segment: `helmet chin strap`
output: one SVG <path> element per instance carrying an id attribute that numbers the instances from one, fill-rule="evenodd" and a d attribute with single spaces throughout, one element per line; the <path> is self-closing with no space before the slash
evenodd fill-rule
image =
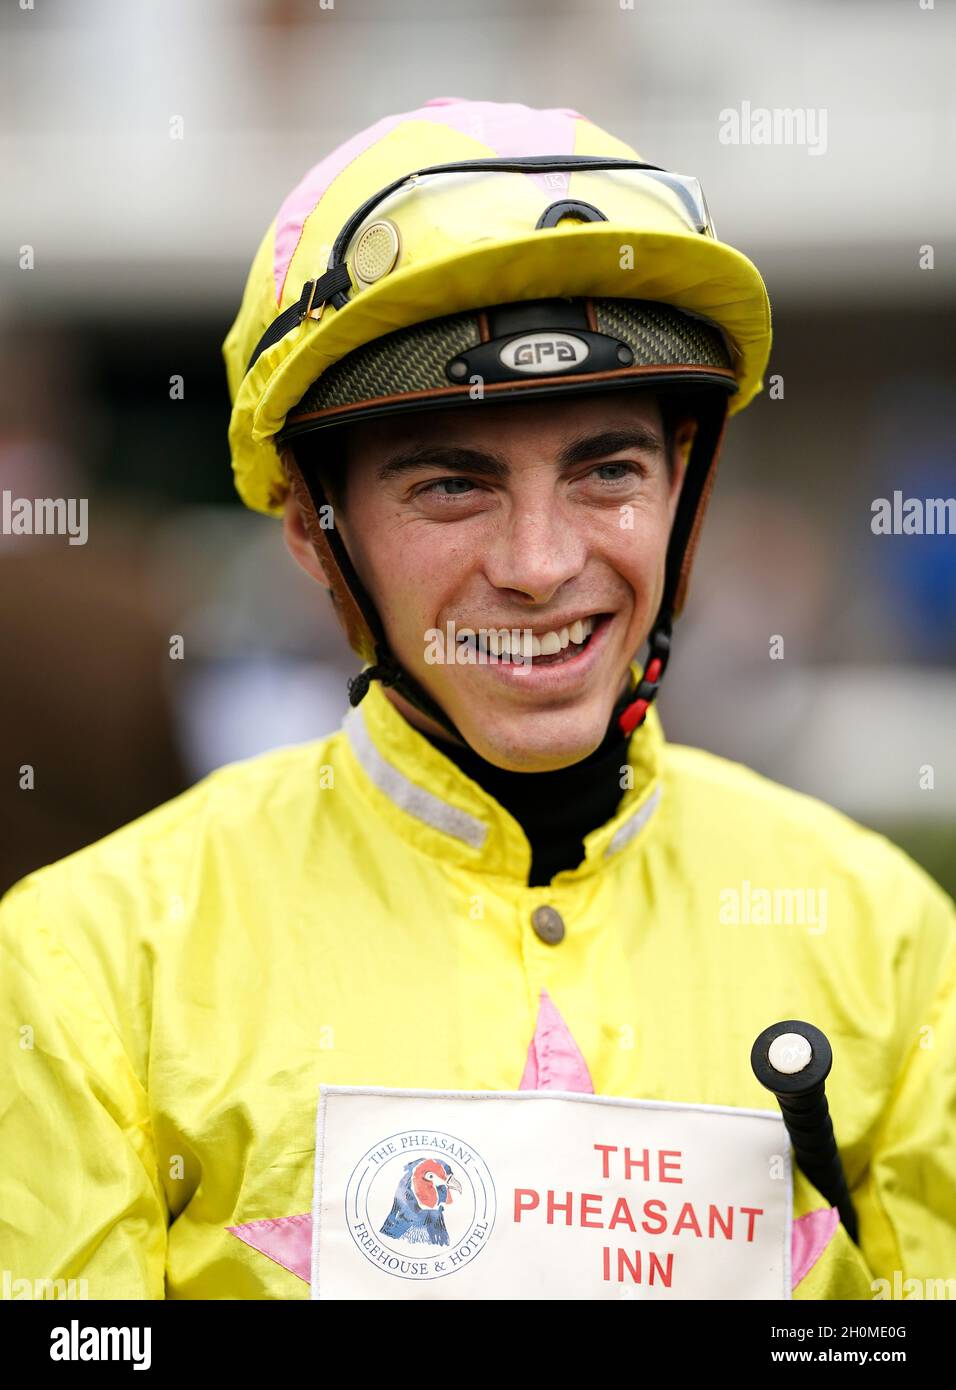
<path id="1" fill-rule="evenodd" d="M 622 732 L 627 737 L 643 723 L 650 706 L 656 697 L 669 659 L 672 633 L 672 620 L 670 614 L 662 609 L 648 638 L 649 652 L 643 675 L 632 700 L 617 719 Z"/>
<path id="2" fill-rule="evenodd" d="M 331 590 L 338 609 L 346 608 L 344 620 L 351 645 L 368 661 L 369 637 L 374 651 L 374 661 L 348 682 L 349 702 L 354 708 L 362 701 L 374 679 L 394 689 L 414 708 L 437 724 L 454 738 L 462 737 L 441 707 L 399 664 L 392 653 L 378 611 L 354 567 L 338 528 L 334 525 L 326 531 L 319 522 L 320 515 L 334 514 L 317 471 L 301 467 L 292 449 L 282 455 L 290 484 L 305 518 L 307 532 L 323 568 L 328 572 L 330 558 L 333 568 Z"/>
<path id="3" fill-rule="evenodd" d="M 398 663 L 388 649 L 376 643 L 376 661 L 347 681 L 350 705 L 354 707 L 361 703 L 374 680 L 379 680 L 383 686 L 391 687 L 421 713 L 440 725 L 445 731 L 465 743 L 466 741 L 441 708 Z"/>

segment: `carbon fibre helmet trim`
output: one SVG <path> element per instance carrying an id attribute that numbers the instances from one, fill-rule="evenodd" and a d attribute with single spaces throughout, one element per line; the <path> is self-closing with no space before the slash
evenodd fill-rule
<path id="1" fill-rule="evenodd" d="M 390 333 L 354 351 L 323 374 L 292 409 L 278 438 L 280 444 L 324 425 L 400 410 L 403 397 L 413 397 L 415 409 L 474 400 L 476 379 L 483 388 L 511 383 L 518 391 L 540 388 L 542 377 L 554 384 L 554 347 L 582 344 L 586 354 L 561 370 L 557 390 L 585 377 L 593 390 L 620 384 L 639 385 L 643 369 L 698 368 L 697 381 L 736 390 L 731 354 L 720 328 L 664 304 L 598 299 L 586 310 L 574 303 L 558 304 L 546 320 L 544 304 L 509 305 L 435 319 Z M 501 356 L 514 341 L 540 357 L 527 368 L 511 367 Z M 496 334 L 496 326 L 510 312 L 511 332 Z M 482 321 L 489 323 L 491 336 L 482 341 Z M 513 320 L 522 318 L 526 326 L 518 329 Z"/>

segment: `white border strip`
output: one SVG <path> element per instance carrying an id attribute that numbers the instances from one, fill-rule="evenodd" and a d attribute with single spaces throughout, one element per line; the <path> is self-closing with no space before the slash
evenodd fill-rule
<path id="1" fill-rule="evenodd" d="M 342 725 L 356 757 L 370 779 L 395 805 L 418 820 L 463 842 L 479 851 L 488 837 L 488 827 L 486 823 L 445 801 L 413 782 L 382 756 L 370 736 L 359 708 L 355 707 L 348 712 Z"/>
<path id="2" fill-rule="evenodd" d="M 646 824 L 657 808 L 661 799 L 661 787 L 657 786 L 651 795 L 626 822 L 622 824 L 614 834 L 605 851 L 605 858 L 622 849 Z"/>

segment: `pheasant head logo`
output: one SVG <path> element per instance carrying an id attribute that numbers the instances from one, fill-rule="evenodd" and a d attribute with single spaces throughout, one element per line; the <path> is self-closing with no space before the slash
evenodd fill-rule
<path id="1" fill-rule="evenodd" d="M 452 1192 L 462 1193 L 461 1184 L 448 1164 L 435 1158 L 413 1160 L 406 1164 L 396 1190 L 391 1210 L 379 1232 L 392 1238 L 438 1245 L 449 1245 L 449 1237 L 444 1219 L 444 1208 L 452 1203 Z"/>

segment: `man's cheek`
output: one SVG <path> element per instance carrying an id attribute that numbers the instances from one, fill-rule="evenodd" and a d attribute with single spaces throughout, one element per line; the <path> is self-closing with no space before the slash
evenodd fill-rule
<path id="1" fill-rule="evenodd" d="M 666 558 L 666 535 L 663 544 L 659 535 L 649 529 L 645 528 L 638 531 L 624 533 L 609 558 L 612 567 L 633 588 L 640 591 L 654 585 Z"/>
<path id="2" fill-rule="evenodd" d="M 438 614 L 419 600 L 418 596 L 412 593 L 405 596 L 394 611 L 396 619 L 393 649 L 401 662 L 419 671 L 427 664 L 435 664 L 436 634 L 439 645 L 443 650 L 445 643 L 446 629 Z"/>

